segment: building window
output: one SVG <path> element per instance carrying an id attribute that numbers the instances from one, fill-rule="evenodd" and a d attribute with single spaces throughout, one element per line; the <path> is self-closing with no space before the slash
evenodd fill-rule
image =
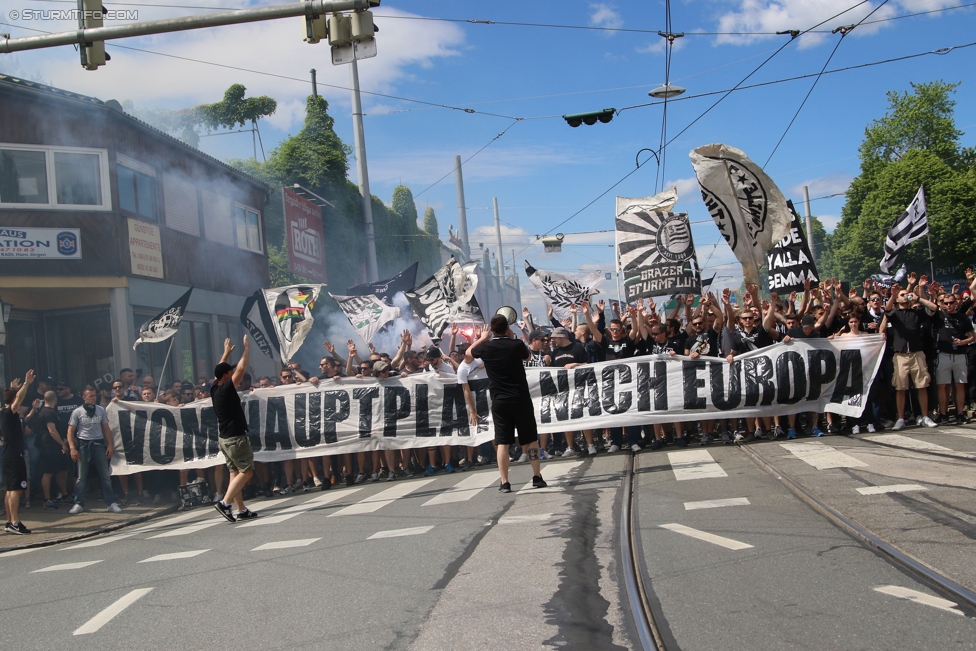
<path id="1" fill-rule="evenodd" d="M 7 207 L 26 207 L 31 208 L 48 207 L 111 210 L 111 203 L 109 196 L 107 154 L 106 150 L 96 150 L 62 147 L 47 147 L 0 144 L 0 205 Z"/>
<path id="2" fill-rule="evenodd" d="M 156 222 L 155 178 L 147 174 L 119 165 L 118 170 L 119 196 L 121 209 L 145 219 Z"/>
<path id="3" fill-rule="evenodd" d="M 259 253 L 263 252 L 261 239 L 260 218 L 260 214 L 253 209 L 238 205 L 235 205 L 234 214 L 234 222 L 236 238 L 238 248 L 245 249 Z"/>

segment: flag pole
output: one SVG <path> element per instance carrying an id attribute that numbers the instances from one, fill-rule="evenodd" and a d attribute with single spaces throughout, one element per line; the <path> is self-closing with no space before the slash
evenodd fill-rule
<path id="1" fill-rule="evenodd" d="M 931 275 L 930 280 L 935 283 L 934 258 L 932 250 L 931 238 L 931 234 L 929 232 L 927 235 L 929 258 Z"/>
<path id="2" fill-rule="evenodd" d="M 167 354 L 164 359 L 164 362 L 159 379 L 157 383 L 157 398 L 158 396 L 159 385 L 161 384 L 172 348 L 175 341 L 175 334 L 171 338 L 171 342 L 168 349 Z"/>

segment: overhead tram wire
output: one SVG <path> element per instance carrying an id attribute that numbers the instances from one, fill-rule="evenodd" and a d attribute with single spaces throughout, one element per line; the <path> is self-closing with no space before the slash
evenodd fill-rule
<path id="1" fill-rule="evenodd" d="M 866 15 L 863 19 L 852 26 L 846 27 L 839 27 L 833 31 L 841 33 L 841 35 L 827 59 L 824 65 L 812 83 L 810 88 L 791 119 L 783 133 L 780 137 L 763 166 L 765 168 L 769 163 L 790 130 L 824 73 L 824 72 L 841 44 L 848 33 L 862 24 L 868 18 L 886 4 L 890 0 L 883 0 L 879 5 Z"/>

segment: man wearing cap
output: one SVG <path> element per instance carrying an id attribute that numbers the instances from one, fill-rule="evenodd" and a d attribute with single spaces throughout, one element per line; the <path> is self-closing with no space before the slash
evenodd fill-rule
<path id="1" fill-rule="evenodd" d="M 561 327 L 553 329 L 550 335 L 553 347 L 552 352 L 552 366 L 564 368 L 568 370 L 585 364 L 589 361 L 589 357 L 583 345 L 576 341 L 571 340 L 568 329 Z M 575 432 L 564 432 L 566 448 L 562 455 L 564 457 L 571 457 L 576 455 L 573 445 Z M 597 451 L 593 441 L 593 429 L 583 431 L 590 455 L 595 455 Z"/>
<path id="2" fill-rule="evenodd" d="M 236 367 L 228 362 L 233 349 L 229 338 L 225 339 L 223 356 L 214 370 L 215 380 L 209 389 L 218 423 L 219 445 L 230 473 L 228 488 L 223 498 L 215 503 L 216 510 L 230 522 L 256 517 L 256 513 L 245 507 L 241 492 L 255 471 L 253 453 L 247 434 L 248 428 L 237 387 L 242 380 L 249 362 L 250 345 L 249 338 L 245 334 L 242 355 Z M 231 501 L 238 508 L 236 518 L 232 510 Z"/>
<path id="3" fill-rule="evenodd" d="M 536 329 L 529 334 L 528 340 L 530 357 L 524 361 L 524 367 L 545 367 L 551 365 L 552 360 L 548 350 L 548 337 L 544 331 Z"/>
<path id="4" fill-rule="evenodd" d="M 495 315 L 471 350 L 471 357 L 483 359 L 489 380 L 489 390 L 492 401 L 491 410 L 494 423 L 497 461 L 501 480 L 500 492 L 511 493 L 511 487 L 508 475 L 510 461 L 509 446 L 515 442 L 515 434 L 517 429 L 519 444 L 528 455 L 533 471 L 532 484 L 534 488 L 543 488 L 547 486 L 541 475 L 537 425 L 523 361 L 532 357 L 523 342 L 515 337 L 505 316 Z"/>
<path id="5" fill-rule="evenodd" d="M 455 370 L 447 360 L 438 346 L 431 346 L 425 351 L 424 358 L 427 364 L 426 369 L 435 373 L 439 376 L 452 378 L 456 376 Z M 452 445 L 441 445 L 443 468 L 448 473 L 453 473 L 455 469 L 451 463 L 452 453 Z M 428 446 L 428 464 L 425 475 L 430 476 L 436 473 L 439 468 L 436 464 L 436 456 L 437 448 Z"/>

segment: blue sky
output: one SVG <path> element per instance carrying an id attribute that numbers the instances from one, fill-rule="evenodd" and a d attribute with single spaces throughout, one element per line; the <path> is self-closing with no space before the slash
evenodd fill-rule
<path id="1" fill-rule="evenodd" d="M 744 149 L 756 162 L 765 163 L 813 82 L 811 78 L 735 92 L 666 147 L 666 168 L 659 173 L 652 161 L 609 192 L 605 192 L 633 169 L 638 150 L 660 146 L 662 106 L 627 109 L 608 124 L 569 128 L 559 115 L 612 107 L 618 109 L 652 102 L 646 92 L 664 82 L 664 2 L 385 0 L 377 13 L 379 55 L 359 65 L 363 90 L 455 107 L 439 108 L 382 96 L 363 95 L 371 192 L 389 202 L 394 187 L 402 182 L 412 187 L 421 213 L 428 204 L 436 209 L 443 236 L 458 219 L 452 156 L 473 157 L 464 167 L 468 224 L 475 247 L 480 240 L 495 249 L 491 197 L 499 197 L 506 259 L 529 260 L 538 268 L 566 272 L 612 269 L 614 196 L 642 197 L 676 184 L 682 197 L 676 209 L 690 212 L 700 263 L 720 276 L 715 285 L 738 287 L 742 275 L 699 198 L 687 152 L 697 146 L 718 141 Z M 302 43 L 303 20 L 296 19 L 117 41 L 155 54 L 108 46 L 113 61 L 96 72 L 83 71 L 72 47 L 0 55 L 0 71 L 105 99 L 131 100 L 140 108 L 179 108 L 217 100 L 230 83 L 244 83 L 250 95 L 268 94 L 279 101 L 279 113 L 260 124 L 266 150 L 300 128 L 309 69 L 315 66 L 341 138 L 352 144 L 348 67 L 332 67 L 328 46 Z M 857 149 L 866 125 L 886 111 L 885 91 L 910 89 L 910 83 L 937 80 L 960 82 L 956 117 L 966 145 L 976 144 L 976 46 L 822 77 L 765 170 L 797 204 L 808 184 L 814 209 L 830 231 L 840 215 L 843 197 L 817 198 L 842 193 L 858 170 Z M 683 32 L 672 53 L 671 81 L 687 88 L 687 97 L 733 87 L 790 37 L 756 33 L 806 29 L 857 4 L 857 0 L 677 0 L 671 3 L 672 32 Z M 788 45 L 747 82 L 755 83 L 820 72 L 841 36 L 830 29 L 855 23 L 875 9 L 869 20 L 843 38 L 827 68 L 836 69 L 976 42 L 976 9 L 954 0 L 870 0 Z M 207 11 L 199 7 L 238 7 L 274 3 L 224 0 L 163 0 L 168 5 L 192 5 L 197 8 L 147 6 L 153 0 L 133 0 L 131 5 L 105 3 L 106 8 L 138 9 L 141 21 Z M 8 19 L 8 9 L 71 8 L 70 4 L 31 0 L 8 0 L 0 28 L 16 36 L 73 28 L 69 22 Z M 667 127 L 669 140 L 718 99 L 715 95 L 669 103 Z M 220 158 L 251 156 L 249 134 L 203 138 L 202 149 Z M 567 234 L 562 254 L 543 254 L 534 236 L 556 231 Z M 530 291 L 522 291 L 528 305 L 539 305 Z M 541 24 L 611 29 L 544 28 Z M 559 224 L 591 202 L 591 206 L 563 224 Z M 236 71 L 202 62 L 245 68 Z"/>

